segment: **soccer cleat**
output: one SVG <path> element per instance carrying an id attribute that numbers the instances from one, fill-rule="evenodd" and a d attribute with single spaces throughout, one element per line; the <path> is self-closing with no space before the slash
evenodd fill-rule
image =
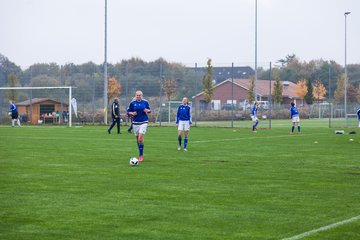
<path id="1" fill-rule="evenodd" d="M 181 149 L 181 146 L 178 146 L 178 151 L 182 150 Z"/>
<path id="2" fill-rule="evenodd" d="M 139 162 L 143 162 L 143 156 L 139 156 Z"/>
<path id="3" fill-rule="evenodd" d="M 298 134 L 302 134 L 302 132 L 298 132 Z"/>
<path id="4" fill-rule="evenodd" d="M 109 129 L 107 130 L 108 132 L 109 135 L 111 133 Z"/>
<path id="5" fill-rule="evenodd" d="M 294 134 L 294 132 L 290 132 L 290 134 Z"/>
<path id="6" fill-rule="evenodd" d="M 184 147 L 184 151 L 187 151 L 186 147 L 185 149 Z"/>

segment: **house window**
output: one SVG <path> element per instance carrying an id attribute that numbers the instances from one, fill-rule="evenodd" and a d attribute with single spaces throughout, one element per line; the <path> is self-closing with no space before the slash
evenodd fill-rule
<path id="1" fill-rule="evenodd" d="M 211 101 L 212 107 L 212 109 L 215 110 L 220 110 L 221 108 L 221 100 L 213 100 Z"/>
<path id="2" fill-rule="evenodd" d="M 206 101 L 202 100 L 200 100 L 199 104 L 200 102 L 200 110 L 204 110 L 208 109 L 207 105 L 208 107 L 208 103 Z"/>

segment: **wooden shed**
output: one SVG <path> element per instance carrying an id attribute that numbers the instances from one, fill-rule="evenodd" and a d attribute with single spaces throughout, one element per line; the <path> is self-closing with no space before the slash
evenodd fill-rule
<path id="1" fill-rule="evenodd" d="M 68 112 L 68 103 L 62 103 L 58 101 L 47 98 L 33 98 L 30 103 L 30 99 L 25 101 L 16 103 L 18 107 L 19 116 L 21 117 L 24 114 L 26 114 L 28 122 L 34 124 L 38 124 L 40 119 L 45 123 L 58 123 L 63 122 L 63 113 Z M 31 108 L 30 104 L 32 105 L 32 119 L 30 119 L 30 108 Z"/>

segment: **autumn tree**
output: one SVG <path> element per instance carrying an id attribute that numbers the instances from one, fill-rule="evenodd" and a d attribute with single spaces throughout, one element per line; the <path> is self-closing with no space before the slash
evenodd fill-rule
<path id="1" fill-rule="evenodd" d="M 119 96 L 121 92 L 121 84 L 116 80 L 117 79 L 113 76 L 108 79 L 108 104 L 110 101 L 110 99 L 114 98 Z"/>
<path id="2" fill-rule="evenodd" d="M 343 102 L 344 100 L 344 93 L 345 79 L 345 75 L 341 75 L 341 76 L 337 81 L 337 88 L 335 89 L 334 96 L 336 102 L 339 103 Z"/>
<path id="3" fill-rule="evenodd" d="M 169 101 L 173 98 L 177 97 L 176 96 L 177 91 L 176 86 L 176 80 L 174 79 L 169 79 L 164 81 L 162 88 L 167 99 Z"/>
<path id="4" fill-rule="evenodd" d="M 254 101 L 255 101 L 254 89 L 255 83 L 255 77 L 253 76 L 252 78 L 251 76 L 250 83 L 248 94 L 248 100 L 250 104 Z"/>
<path id="5" fill-rule="evenodd" d="M 355 103 L 357 102 L 357 92 L 358 90 L 351 84 L 350 83 L 347 87 L 347 99 L 350 101 L 348 102 Z"/>
<path id="6" fill-rule="evenodd" d="M 280 105 L 282 101 L 282 96 L 283 88 L 281 80 L 279 75 L 276 75 L 274 79 L 275 81 L 273 89 L 273 95 L 274 103 L 276 103 Z"/>
<path id="7" fill-rule="evenodd" d="M 357 92 L 357 103 L 360 103 L 360 82 L 359 85 Z"/>
<path id="8" fill-rule="evenodd" d="M 308 91 L 307 84 L 305 79 L 301 79 L 303 80 L 300 80 L 296 83 L 297 87 L 295 92 L 302 100 L 302 104 L 304 107 L 304 99 Z"/>
<path id="9" fill-rule="evenodd" d="M 310 80 L 308 78 L 307 83 L 307 90 L 308 90 L 306 95 L 304 99 L 307 104 L 313 104 L 313 86 Z"/>
<path id="10" fill-rule="evenodd" d="M 12 74 L 9 74 L 8 79 L 8 86 L 11 87 L 17 87 L 19 86 L 17 77 L 14 73 L 10 73 Z M 7 95 L 8 99 L 14 100 L 16 101 L 18 97 L 18 91 L 17 91 L 13 89 L 7 92 Z"/>
<path id="11" fill-rule="evenodd" d="M 323 84 L 322 84 L 320 80 L 316 80 L 313 87 L 313 94 L 314 98 L 318 100 L 318 104 L 319 102 L 319 101 L 324 99 L 325 97 L 325 93 L 326 95 L 327 91 Z"/>
<path id="12" fill-rule="evenodd" d="M 203 81 L 203 88 L 204 96 L 204 100 L 208 105 L 211 101 L 214 93 L 213 83 L 212 78 L 213 80 L 213 68 L 211 64 L 212 59 L 211 61 L 210 57 L 207 62 L 207 72 L 205 76 L 204 74 Z"/>

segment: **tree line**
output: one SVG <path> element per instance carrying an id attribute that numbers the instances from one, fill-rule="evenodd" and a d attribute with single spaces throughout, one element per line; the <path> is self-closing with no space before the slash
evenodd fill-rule
<path id="1" fill-rule="evenodd" d="M 118 89 L 111 94 L 118 94 L 129 99 L 137 89 L 142 89 L 146 96 L 155 96 L 163 95 L 166 100 L 180 100 L 183 96 L 191 97 L 202 91 L 206 92 L 211 102 L 212 75 L 215 68 L 211 63 L 211 59 L 206 60 L 206 67 L 195 70 L 180 63 L 168 63 L 163 57 L 149 63 L 139 58 L 131 58 L 114 64 L 108 63 L 108 73 L 110 88 Z M 81 95 L 81 99 L 88 101 L 94 98 L 101 99 L 103 95 L 103 65 L 90 62 L 78 65 L 73 63 L 62 65 L 54 63 L 38 63 L 24 69 L 12 62 L 0 53 L 0 86 L 70 86 L 77 87 L 75 94 Z M 310 104 L 315 101 L 325 98 L 338 102 L 342 102 L 344 97 L 344 87 L 345 83 L 344 68 L 334 61 L 314 60 L 308 62 L 302 61 L 293 54 L 277 61 L 271 70 L 258 68 L 258 79 L 267 80 L 271 78 L 276 81 L 289 81 L 298 84 L 297 94 L 306 102 Z M 360 64 L 348 64 L 347 96 L 350 102 L 360 102 Z"/>

